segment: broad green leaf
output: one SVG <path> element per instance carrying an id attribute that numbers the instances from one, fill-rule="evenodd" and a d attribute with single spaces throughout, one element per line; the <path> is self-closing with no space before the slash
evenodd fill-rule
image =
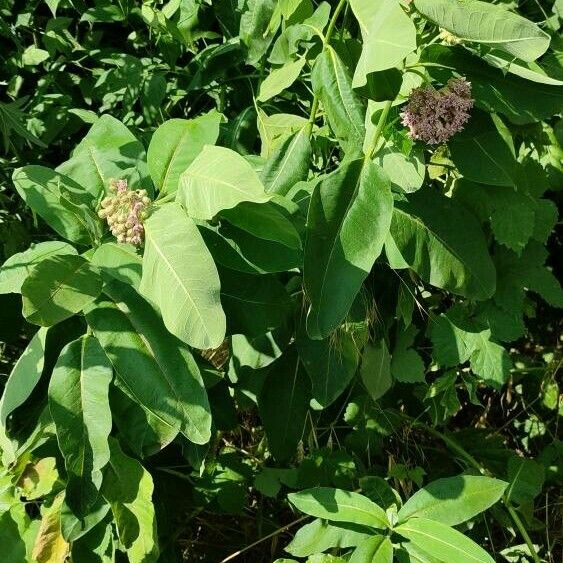
<path id="1" fill-rule="evenodd" d="M 178 203 L 169 203 L 155 211 L 145 223 L 145 250 L 143 260 L 143 274 L 140 286 L 140 293 L 159 308 L 167 329 L 181 340 L 194 347 L 202 349 L 218 347 L 223 341 L 225 334 L 225 316 L 221 307 L 219 292 L 220 288 L 219 276 L 212 258 L 194 222 Z"/>
<path id="2" fill-rule="evenodd" d="M 300 236 L 295 227 L 283 209 L 271 202 L 256 204 L 258 203 L 244 202 L 239 204 L 234 208 L 221 212 L 220 216 L 239 228 L 258 238 L 282 244 L 290 249 L 300 250 L 302 245 Z"/>
<path id="3" fill-rule="evenodd" d="M 304 263 L 304 283 L 307 297 L 312 304 L 307 318 L 307 332 L 312 339 L 324 339 L 343 321 L 364 281 L 380 253 L 388 233 L 392 215 L 393 203 L 388 179 L 376 164 L 369 162 L 364 164 L 363 159 L 343 163 L 337 170 L 323 178 L 316 186 L 311 199 L 308 216 Z"/>
<path id="4" fill-rule="evenodd" d="M 269 366 L 267 376 L 258 399 L 258 409 L 268 440 L 268 446 L 274 457 L 279 461 L 287 460 L 294 455 L 298 444 L 303 436 L 309 404 L 310 394 L 310 380 L 301 365 L 294 347 L 284 353 L 281 357 Z"/>
<path id="5" fill-rule="evenodd" d="M 396 188 L 406 193 L 412 193 L 421 188 L 424 182 L 426 171 L 424 163 L 424 153 L 421 147 L 413 147 L 410 154 L 406 155 L 391 143 L 387 142 L 384 147 L 377 152 L 374 160 L 384 171 L 389 177 L 392 187 Z"/>
<path id="6" fill-rule="evenodd" d="M 390 388 L 392 384 L 391 369 L 391 357 L 384 338 L 379 341 L 373 344 L 366 345 L 362 357 L 362 362 L 360 370 L 360 374 L 363 382 L 371 398 L 375 401 L 379 400 Z"/>
<path id="7" fill-rule="evenodd" d="M 368 539 L 373 532 L 356 525 L 343 523 L 337 524 L 332 524 L 324 520 L 317 519 L 312 522 L 303 526 L 298 530 L 293 539 L 284 549 L 293 556 L 302 557 L 306 557 L 313 554 L 325 551 L 331 548 L 343 548 L 354 547 Z"/>
<path id="8" fill-rule="evenodd" d="M 59 478 L 59 474 L 56 467 L 56 457 L 44 457 L 36 461 L 31 461 L 26 465 L 17 482 L 18 489 L 21 489 L 22 495 L 28 501 L 39 499 L 46 496 L 52 492 L 55 485 Z"/>
<path id="9" fill-rule="evenodd" d="M 240 40 L 248 49 L 246 61 L 249 65 L 257 66 L 260 60 L 266 52 L 277 30 L 277 25 L 273 30 L 271 24 L 277 2 L 274 0 L 248 0 L 244 5 L 244 10 L 241 15 L 239 32 Z"/>
<path id="10" fill-rule="evenodd" d="M 494 186 L 517 186 L 518 164 L 514 155 L 514 148 L 509 145 L 498 131 L 490 117 L 482 112 L 475 111 L 468 124 L 461 133 L 454 136 L 449 142 L 452 160 L 461 173 L 466 179 L 476 182 Z"/>
<path id="11" fill-rule="evenodd" d="M 11 371 L 8 379 L 5 384 L 0 402 L 0 426 L 5 427 L 9 415 L 26 401 L 39 381 L 43 372 L 45 358 L 47 329 L 41 328 L 33 337 L 26 348 L 20 356 Z"/>
<path id="12" fill-rule="evenodd" d="M 257 337 L 277 328 L 289 321 L 293 308 L 291 299 L 282 283 L 273 275 L 256 276 L 221 268 L 219 272 L 221 281 L 221 300 L 227 320 L 227 334 L 242 334 L 252 337 Z"/>
<path id="13" fill-rule="evenodd" d="M 505 54 L 497 50 L 496 52 L 483 54 L 483 57 L 487 62 L 490 65 L 512 74 L 533 82 L 554 86 L 563 86 L 563 80 L 550 76 L 546 72 L 539 64 L 532 62 L 527 63 Z"/>
<path id="14" fill-rule="evenodd" d="M 104 276 L 110 276 L 123 282 L 131 285 L 137 289 L 140 285 L 142 272 L 142 260 L 134 246 L 129 244 L 108 242 L 101 245 L 96 248 L 91 258 L 91 263 L 99 268 Z"/>
<path id="15" fill-rule="evenodd" d="M 162 124 L 154 133 L 148 148 L 147 157 L 150 174 L 157 190 L 161 193 L 174 193 L 178 188 L 180 177 L 201 151 L 205 145 L 214 145 L 219 135 L 219 127 L 222 117 L 216 110 L 192 119 L 171 119 Z"/>
<path id="16" fill-rule="evenodd" d="M 66 502 L 78 519 L 88 514 L 96 502 L 102 481 L 102 471 L 110 457 L 108 439 L 112 426 L 112 420 L 108 396 L 109 387 L 112 377 L 112 368 L 107 357 L 96 339 L 91 336 L 85 336 L 67 345 L 61 353 L 52 374 L 48 392 L 50 412 L 54 422 L 59 446 L 64 458 L 67 473 Z"/>
<path id="17" fill-rule="evenodd" d="M 533 460 L 513 456 L 509 459 L 508 466 L 508 479 L 510 483 L 506 492 L 506 497 L 508 501 L 521 504 L 529 503 L 533 503 L 534 499 L 541 493 L 545 478 L 545 473 L 544 466 Z"/>
<path id="18" fill-rule="evenodd" d="M 179 434 L 179 429 L 164 422 L 131 397 L 123 383 L 118 379 L 110 389 L 110 403 L 113 420 L 119 431 L 120 436 L 128 445 L 132 452 L 141 458 L 152 456 L 168 446 Z"/>
<path id="19" fill-rule="evenodd" d="M 491 331 L 469 319 L 462 309 L 453 307 L 445 314 L 436 317 L 431 330 L 431 338 L 434 345 L 433 356 L 442 366 L 452 367 L 470 360 L 472 370 L 492 386 L 500 388 L 508 378 L 511 366 L 511 360 L 505 348 L 491 341 Z"/>
<path id="20" fill-rule="evenodd" d="M 371 73 L 388 69 L 399 65 L 406 56 L 416 49 L 416 29 L 414 23 L 403 10 L 399 2 L 394 0 L 351 0 L 350 5 L 359 24 L 363 40 L 362 52 L 355 71 L 353 82 L 353 88 L 364 86 L 367 82 L 367 76 Z"/>
<path id="21" fill-rule="evenodd" d="M 125 549 L 130 563 L 153 563 L 157 561 L 159 553 L 155 514 L 152 496 L 154 487 L 151 475 L 138 461 L 125 455 L 115 439 L 110 439 L 111 458 L 107 469 L 105 473 L 102 488 L 102 494 L 110 504 L 118 531 L 119 538 Z"/>
<path id="22" fill-rule="evenodd" d="M 152 186 L 148 177 L 144 146 L 123 123 L 108 114 L 104 114 L 97 119 L 81 142 L 75 148 L 70 159 L 57 167 L 56 171 L 69 177 L 76 182 L 91 195 L 96 198 L 106 191 L 111 179 L 127 179 L 130 186 L 135 189 L 144 188 L 152 193 Z"/>
<path id="23" fill-rule="evenodd" d="M 106 501 L 101 494 L 98 494 L 97 500 L 85 516 L 78 518 L 69 506 L 67 501 L 63 502 L 61 509 L 61 514 L 60 525 L 63 538 L 68 542 L 73 544 L 100 524 L 107 516 L 110 510 L 110 506 Z"/>
<path id="24" fill-rule="evenodd" d="M 40 64 L 49 58 L 49 52 L 39 48 L 34 45 L 29 45 L 23 52 L 21 56 L 22 64 L 30 66 L 36 66 Z"/>
<path id="25" fill-rule="evenodd" d="M 85 563 L 113 563 L 115 559 L 115 550 L 112 524 L 104 520 L 85 535 L 77 540 L 72 542 L 71 551 L 73 560 Z"/>
<path id="26" fill-rule="evenodd" d="M 319 99 L 325 111 L 328 122 L 345 152 L 359 153 L 365 136 L 364 119 L 365 109 L 359 97 L 352 88 L 351 78 L 346 68 L 334 49 L 327 45 L 316 60 L 311 75 L 311 81 L 314 93 Z"/>
<path id="27" fill-rule="evenodd" d="M 494 559 L 478 545 L 470 539 L 454 529 L 439 522 L 422 518 L 411 518 L 407 522 L 395 527 L 394 531 L 408 539 L 418 548 L 441 561 L 462 561 L 466 563 L 494 563 Z"/>
<path id="28" fill-rule="evenodd" d="M 423 189 L 409 196 L 408 201 L 396 202 L 388 240 L 386 244 L 387 255 L 392 268 L 410 267 L 427 282 L 435 286 L 472 299 L 486 299 L 495 292 L 495 268 L 488 253 L 487 244 L 478 222 L 466 209 L 450 199 L 430 189 Z"/>
<path id="29" fill-rule="evenodd" d="M 287 142 L 287 138 L 305 128 L 308 123 L 308 119 L 297 115 L 280 113 L 274 114 L 268 116 L 263 110 L 259 108 L 257 114 L 257 127 L 260 135 L 261 143 L 261 156 L 267 159 L 271 157 L 275 151 L 279 152 L 279 148 L 280 144 Z"/>
<path id="30" fill-rule="evenodd" d="M 312 150 L 308 125 L 290 135 L 282 142 L 277 144 L 269 158 L 265 163 L 260 176 L 267 192 L 285 196 L 288 192 L 297 182 L 305 180 L 308 175 L 311 162 Z"/>
<path id="31" fill-rule="evenodd" d="M 402 330 L 398 330 L 394 348 L 392 353 L 391 366 L 391 374 L 395 380 L 405 383 L 425 382 L 425 364 L 418 352 L 411 347 L 414 343 L 417 331 L 412 326 Z"/>
<path id="32" fill-rule="evenodd" d="M 32 555 L 34 561 L 38 563 L 64 563 L 67 559 L 70 547 L 62 535 L 60 524 L 62 503 L 64 499 L 64 493 L 60 493 L 48 508 L 43 507 L 41 523 L 35 542 Z"/>
<path id="33" fill-rule="evenodd" d="M 200 225 L 199 230 L 216 263 L 233 270 L 251 274 L 261 274 L 287 271 L 302 265 L 303 260 L 302 251 L 290 248 L 282 244 L 253 236 L 247 232 L 228 224 L 224 224 L 219 228 L 214 228 L 207 225 Z"/>
<path id="34" fill-rule="evenodd" d="M 383 509 L 363 495 L 339 489 L 326 487 L 318 487 L 289 494 L 288 499 L 297 509 L 306 514 L 334 522 L 345 522 L 363 525 L 375 528 L 384 529 L 389 527 L 388 519 Z"/>
<path id="35" fill-rule="evenodd" d="M 152 307 L 133 289 L 117 281 L 106 283 L 104 291 L 113 300 L 99 299 L 86 313 L 86 319 L 114 367 L 117 377 L 130 396 L 163 424 L 180 431 L 191 441 L 202 444 L 209 440 L 211 421 L 208 400 L 197 365 L 187 348 L 167 331 L 161 319 Z"/>
<path id="36" fill-rule="evenodd" d="M 51 326 L 79 312 L 97 298 L 101 292 L 102 286 L 102 280 L 100 276 L 83 257 L 74 255 L 57 255 L 46 259 L 35 265 L 31 273 L 22 285 L 23 307 L 23 314 L 29 322 L 43 326 Z"/>
<path id="37" fill-rule="evenodd" d="M 491 66 L 462 47 L 446 47 L 442 45 L 431 45 L 421 53 L 421 62 L 431 62 L 437 65 L 425 68 L 433 79 L 445 84 L 454 71 L 466 76 L 471 83 L 476 106 L 486 111 L 500 113 L 508 117 L 513 123 L 522 124 L 535 122 L 559 113 L 563 103 L 563 89 L 555 85 L 543 84 L 529 81 Z"/>
<path id="38" fill-rule="evenodd" d="M 209 411 L 209 404 L 198 367 L 186 346 L 167 331 L 161 319 L 152 307 L 133 289 L 117 281 L 106 283 L 104 291 L 112 300 L 99 299 L 86 313 L 86 319 L 110 360 L 120 381 L 130 396 L 164 424 L 177 429 L 193 442 L 204 445 L 209 440 L 211 421 Z"/>
<path id="39" fill-rule="evenodd" d="M 449 526 L 454 526 L 470 519 L 489 508 L 501 498 L 507 486 L 507 482 L 484 476 L 461 475 L 453 477 L 439 479 L 430 483 L 410 497 L 398 513 L 399 523 L 414 517 L 420 517 L 438 521 Z"/>
<path id="40" fill-rule="evenodd" d="M 322 340 L 314 340 L 309 338 L 303 325 L 296 335 L 296 342 L 300 357 L 312 383 L 312 395 L 311 406 L 315 409 L 324 409 L 334 402 L 342 393 L 355 375 L 359 362 L 359 355 L 358 344 L 352 332 L 344 331 L 335 339 L 329 338 Z"/>
<path id="41" fill-rule="evenodd" d="M 24 281 L 30 273 L 33 265 L 45 259 L 54 255 L 77 254 L 77 251 L 70 245 L 64 242 L 58 241 L 49 241 L 35 244 L 33 244 L 28 250 L 12 255 L 0 268 L 0 293 L 21 293 L 21 287 Z"/>
<path id="42" fill-rule="evenodd" d="M 295 61 L 286 64 L 280 68 L 272 70 L 261 84 L 257 99 L 260 102 L 265 102 L 281 93 L 292 85 L 299 76 L 307 60 L 303 57 Z"/>
<path id="43" fill-rule="evenodd" d="M 62 200 L 70 201 L 73 196 L 80 198 L 81 186 L 68 177 L 44 166 L 32 165 L 17 169 L 13 173 L 12 179 L 19 194 L 29 207 L 36 213 L 52 228 L 61 236 L 76 243 L 85 244 L 90 243 L 90 235 L 83 219 L 63 205 Z"/>
<path id="44" fill-rule="evenodd" d="M 536 216 L 533 206 L 533 201 L 523 197 L 521 201 L 517 201 L 511 202 L 507 205 L 501 206 L 494 210 L 491 216 L 491 228 L 497 241 L 518 253 L 522 251 L 534 233 L 535 220 Z"/>
<path id="45" fill-rule="evenodd" d="M 0 546 L 2 546 L 2 557 L 3 563 L 21 563 L 26 561 L 26 546 L 22 538 L 17 524 L 11 516 L 11 512 L 8 510 L 0 514 Z"/>
<path id="46" fill-rule="evenodd" d="M 377 535 L 363 541 L 354 551 L 349 561 L 351 563 L 393 563 L 393 545 L 388 537 Z"/>
<path id="47" fill-rule="evenodd" d="M 180 176 L 180 186 L 178 191 L 177 200 L 184 205 L 191 217 L 204 220 L 211 219 L 221 211 L 234 207 L 241 202 L 250 201 L 259 203 L 268 201 L 270 197 L 265 193 L 264 188 L 258 176 L 249 163 L 237 153 L 227 148 L 206 145 L 185 172 Z"/>
<path id="48" fill-rule="evenodd" d="M 477 0 L 415 0 L 414 5 L 420 13 L 435 24 L 448 31 L 464 42 L 473 42 L 478 43 L 501 50 L 513 56 L 528 62 L 534 61 L 548 50 L 551 38 L 534 23 L 521 16 L 510 11 L 501 6 Z"/>

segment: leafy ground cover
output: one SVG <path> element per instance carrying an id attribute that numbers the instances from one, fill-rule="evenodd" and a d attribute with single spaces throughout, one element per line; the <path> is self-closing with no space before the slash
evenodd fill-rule
<path id="1" fill-rule="evenodd" d="M 313 0 L 29 1 L 0 3 L 0 129 L 0 306 L 0 547 L 5 563 L 211 562 L 348 563 L 559 562 L 562 555 L 562 447 L 559 439 L 561 343 L 561 236 L 558 211 L 563 177 L 561 1 L 395 0 Z"/>

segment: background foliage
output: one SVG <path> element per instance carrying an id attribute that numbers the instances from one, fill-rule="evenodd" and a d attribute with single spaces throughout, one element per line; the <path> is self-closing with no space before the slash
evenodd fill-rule
<path id="1" fill-rule="evenodd" d="M 559 440 L 561 340 L 561 242 L 558 218 L 562 181 L 561 1 L 361 0 L 318 2 L 309 0 L 25 1 L 0 1 L 0 127 L 2 131 L 0 170 L 0 366 L 3 390 L 0 407 L 0 545 L 7 563 L 228 561 L 339 562 L 561 561 L 561 444 Z M 445 87 L 456 76 L 470 81 L 475 105 L 466 127 L 443 145 L 429 145 L 411 138 L 399 115 L 415 87 Z M 118 178 L 151 199 L 142 247 L 118 243 L 97 213 Z"/>

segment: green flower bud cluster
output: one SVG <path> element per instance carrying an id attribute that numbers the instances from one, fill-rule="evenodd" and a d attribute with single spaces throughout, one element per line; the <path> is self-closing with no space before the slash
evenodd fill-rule
<path id="1" fill-rule="evenodd" d="M 130 243 L 134 245 L 142 244 L 144 233 L 143 221 L 148 216 L 147 209 L 151 202 L 145 190 L 128 190 L 127 180 L 111 180 L 109 190 L 115 194 L 104 198 L 101 203 L 101 207 L 98 213 L 99 217 L 106 220 L 112 233 L 120 243 Z"/>

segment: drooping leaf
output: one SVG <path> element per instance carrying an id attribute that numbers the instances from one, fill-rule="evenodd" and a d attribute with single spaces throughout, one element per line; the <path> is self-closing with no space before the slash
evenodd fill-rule
<path id="1" fill-rule="evenodd" d="M 485 238 L 476 219 L 462 207 L 446 197 L 441 195 L 430 189 L 424 189 L 410 195 L 408 202 L 400 202 L 396 203 L 386 248 L 388 258 L 393 269 L 409 266 L 426 281 L 435 286 L 472 299 L 486 299 L 495 292 L 495 269 L 488 252 Z"/>
<path id="2" fill-rule="evenodd" d="M 363 159 L 344 163 L 334 172 L 324 177 L 316 186 L 312 196 L 308 214 L 304 264 L 304 284 L 311 306 L 307 319 L 307 332 L 311 338 L 320 339 L 327 337 L 342 321 L 348 312 L 362 284 L 380 253 L 389 229 L 392 213 L 393 203 L 388 180 L 377 165 L 370 162 L 364 164 Z"/>
<path id="3" fill-rule="evenodd" d="M 269 366 L 267 376 L 258 399 L 258 409 L 265 429 L 269 447 L 275 458 L 281 461 L 289 459 L 295 453 L 297 446 L 303 435 L 310 399 L 310 381 L 302 366 L 296 351 L 292 348 L 284 353 L 281 357 Z"/>
<path id="4" fill-rule="evenodd" d="M 193 119 L 174 119 L 166 121 L 153 134 L 147 153 L 148 166 L 153 182 L 160 193 L 173 193 L 177 190 L 181 174 L 185 171 L 205 146 L 215 144 L 219 135 L 219 127 L 222 117 L 216 110 Z"/>
<path id="5" fill-rule="evenodd" d="M 507 482 L 484 476 L 461 475 L 453 477 L 439 479 L 430 483 L 410 497 L 398 513 L 399 522 L 403 522 L 414 517 L 420 517 L 438 521 L 449 526 L 454 526 L 470 519 L 489 508 L 501 498 L 507 486 Z"/>
<path id="6" fill-rule="evenodd" d="M 383 509 L 363 495 L 339 489 L 326 487 L 318 487 L 289 494 L 288 499 L 300 511 L 315 517 L 335 522 L 345 522 L 367 526 L 380 529 L 385 529 L 389 527 L 388 519 Z"/>
<path id="7" fill-rule="evenodd" d="M 61 508 L 64 497 L 64 493 L 60 493 L 49 507 L 44 509 L 42 515 L 41 524 L 36 537 L 32 555 L 34 561 L 38 563 L 65 563 L 70 547 L 62 535 L 60 524 L 61 512 Z"/>
<path id="8" fill-rule="evenodd" d="M 68 344 L 61 353 L 53 372 L 49 387 L 49 409 L 55 425 L 58 443 L 64 458 L 68 478 L 65 500 L 78 519 L 87 515 L 97 500 L 102 480 L 102 471 L 110 457 L 108 438 L 112 425 L 112 420 L 108 396 L 109 385 L 112 377 L 112 368 L 106 355 L 94 337 L 87 335 Z"/>
<path id="9" fill-rule="evenodd" d="M 23 313 L 28 321 L 41 326 L 51 326 L 79 312 L 97 298 L 102 288 L 102 280 L 98 272 L 91 267 L 87 260 L 80 256 L 68 254 L 52 256 L 35 265 L 31 273 L 24 282 L 21 289 L 23 298 Z"/>
<path id="10" fill-rule="evenodd" d="M 49 241 L 35 244 L 25 251 L 15 254 L 8 258 L 0 268 L 0 293 L 21 293 L 21 287 L 24 281 L 30 273 L 34 264 L 36 264 L 47 258 L 55 255 L 76 254 L 77 252 L 72 246 L 64 242 L 58 241 Z"/>
<path id="11" fill-rule="evenodd" d="M 478 0 L 415 0 L 414 4 L 417 10 L 428 19 L 454 35 L 462 41 L 480 43 L 503 51 L 513 56 L 528 62 L 536 60 L 548 49 L 550 42 L 549 35 L 532 22 L 523 17 L 508 10 L 501 6 Z"/>
<path id="12" fill-rule="evenodd" d="M 264 188 L 258 176 L 249 163 L 241 156 L 232 150 L 221 147 L 206 145 L 180 178 L 180 186 L 178 191 L 177 200 L 184 205 L 190 216 L 202 220 L 211 219 L 222 210 L 231 208 L 242 202 L 249 201 L 260 203 L 268 201 L 270 197 L 265 193 Z"/>
<path id="13" fill-rule="evenodd" d="M 394 528 L 395 532 L 405 537 L 419 549 L 440 561 L 463 561 L 469 563 L 493 563 L 493 558 L 489 555 L 478 545 L 466 536 L 454 529 L 439 522 L 423 518 L 414 517 Z"/>
<path id="14" fill-rule="evenodd" d="M 413 22 L 403 10 L 399 2 L 380 0 L 351 0 L 350 4 L 361 29 L 363 41 L 362 53 L 357 65 L 353 81 L 353 88 L 364 86 L 367 82 L 367 76 L 371 73 L 388 69 L 399 65 L 406 56 L 416 49 L 416 29 Z"/>
<path id="15" fill-rule="evenodd" d="M 221 307 L 219 294 L 220 284 L 216 268 L 207 248 L 194 222 L 177 203 L 169 203 L 155 211 L 145 223 L 146 238 L 143 262 L 143 274 L 139 291 L 160 310 L 167 329 L 173 334 L 191 346 L 202 349 L 218 347 L 225 337 L 225 316 Z"/>
<path id="16" fill-rule="evenodd" d="M 352 88 L 351 78 L 343 63 L 334 49 L 327 45 L 322 53 L 316 59 L 311 76 L 312 87 L 323 106 L 329 123 L 344 151 L 348 153 L 357 154 L 360 150 L 365 136 L 364 121 L 365 110 L 359 97 Z"/>
<path id="17" fill-rule="evenodd" d="M 90 242 L 90 236 L 86 225 L 83 219 L 63 204 L 61 200 L 69 200 L 83 191 L 81 187 L 70 178 L 43 166 L 33 165 L 20 168 L 15 170 L 12 177 L 16 190 L 29 207 L 35 212 L 52 228 L 62 237 L 79 244 L 86 244 Z"/>
<path id="18" fill-rule="evenodd" d="M 125 455 L 116 440 L 111 437 L 110 442 L 111 458 L 103 479 L 102 494 L 110 504 L 117 527 L 119 537 L 126 550 L 130 563 L 152 563 L 157 561 L 159 554 L 155 512 L 152 496 L 154 487 L 152 477 L 139 462 Z"/>
<path id="19" fill-rule="evenodd" d="M 372 532 L 359 526 L 345 523 L 334 524 L 321 519 L 316 519 L 312 522 L 305 525 L 298 530 L 293 539 L 284 549 L 292 555 L 299 557 L 305 557 L 334 548 L 343 548 L 354 547 L 358 545 L 363 541 L 369 538 Z"/>
<path id="20" fill-rule="evenodd" d="M 180 431 L 191 441 L 203 444 L 209 440 L 211 422 L 209 404 L 197 365 L 186 346 L 170 334 L 155 311 L 135 290 L 117 281 L 106 283 L 105 292 L 112 301 L 101 298 L 86 312 L 86 319 L 114 367 L 117 377 L 129 395 L 163 424 Z"/>

